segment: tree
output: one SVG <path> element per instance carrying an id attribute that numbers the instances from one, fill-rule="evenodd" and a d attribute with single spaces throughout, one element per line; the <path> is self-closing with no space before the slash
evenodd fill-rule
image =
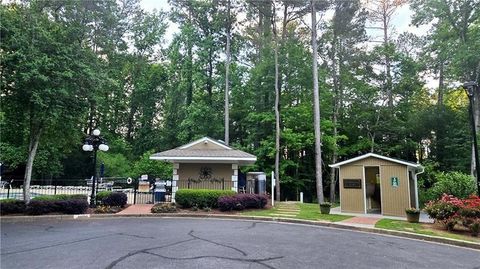
<path id="1" fill-rule="evenodd" d="M 318 48 L 317 43 L 317 29 L 316 10 L 314 0 L 311 0 L 311 33 L 312 51 L 312 55 L 313 89 L 314 115 L 315 146 L 315 160 L 316 182 L 316 186 L 318 203 L 320 204 L 324 202 L 323 188 L 322 167 L 321 137 L 320 118 L 320 105 L 319 92 L 318 79 L 317 52 Z"/>

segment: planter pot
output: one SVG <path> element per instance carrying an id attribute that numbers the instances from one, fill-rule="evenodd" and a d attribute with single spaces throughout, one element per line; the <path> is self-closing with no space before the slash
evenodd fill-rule
<path id="1" fill-rule="evenodd" d="M 331 206 L 320 206 L 321 215 L 322 214 L 329 214 L 330 212 L 330 210 Z"/>
<path id="2" fill-rule="evenodd" d="M 407 217 L 407 221 L 411 223 L 418 223 L 419 221 L 420 215 L 419 211 L 418 213 L 406 213 Z"/>

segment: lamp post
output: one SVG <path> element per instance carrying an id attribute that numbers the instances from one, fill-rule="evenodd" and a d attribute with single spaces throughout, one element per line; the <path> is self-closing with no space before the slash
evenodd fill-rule
<path id="1" fill-rule="evenodd" d="M 468 96 L 469 100 L 469 109 L 471 125 L 474 151 L 475 165 L 476 176 L 477 186 L 477 193 L 480 194 L 480 168 L 478 152 L 477 136 L 474 115 L 474 94 L 478 87 L 477 83 L 473 81 L 471 81 L 463 84 L 463 88 L 464 88 Z"/>
<path id="2" fill-rule="evenodd" d="M 96 169 L 97 151 L 99 150 L 104 151 L 108 151 L 109 148 L 104 138 L 100 136 L 100 130 L 96 129 L 85 139 L 85 142 L 82 148 L 85 151 L 92 151 L 94 152 L 93 161 L 93 168 L 92 189 L 90 203 L 90 207 L 93 208 L 95 207 L 95 197 L 96 175 Z"/>

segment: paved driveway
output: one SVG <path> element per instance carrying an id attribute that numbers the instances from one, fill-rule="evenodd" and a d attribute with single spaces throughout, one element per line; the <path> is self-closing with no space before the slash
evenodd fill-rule
<path id="1" fill-rule="evenodd" d="M 209 219 L 162 218 L 114 218 L 108 219 L 69 221 L 47 221 L 31 223 L 2 223 L 1 232 L 1 268 L 175 268 L 347 268 L 480 268 L 480 252 L 468 249 L 393 237 L 311 226 L 261 222 Z"/>

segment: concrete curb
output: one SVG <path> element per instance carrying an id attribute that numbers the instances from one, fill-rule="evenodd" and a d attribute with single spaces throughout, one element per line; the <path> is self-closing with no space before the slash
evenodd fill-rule
<path id="1" fill-rule="evenodd" d="M 249 220 L 270 222 L 283 223 L 301 224 L 324 227 L 328 227 L 346 230 L 371 233 L 394 236 L 405 238 L 445 244 L 475 249 L 480 251 L 480 243 L 476 243 L 467 241 L 431 236 L 412 233 L 374 228 L 360 227 L 331 222 L 313 221 L 289 218 L 256 216 L 247 216 L 223 214 L 199 214 L 177 213 L 161 213 L 157 214 L 98 214 L 66 215 L 23 216 L 2 216 L 0 219 L 2 223 L 31 222 L 45 220 L 55 221 L 72 220 L 84 220 L 95 219 L 118 218 L 146 217 L 167 218 L 211 218 L 235 220 Z"/>

